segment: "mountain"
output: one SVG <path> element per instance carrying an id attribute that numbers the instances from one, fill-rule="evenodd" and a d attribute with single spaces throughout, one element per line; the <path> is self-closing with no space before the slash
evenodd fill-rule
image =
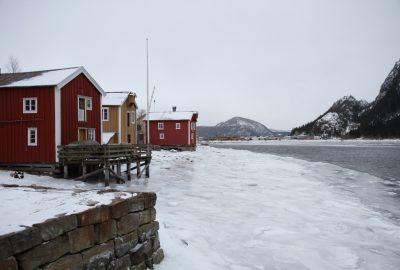
<path id="1" fill-rule="evenodd" d="M 252 137 L 253 136 L 274 136 L 273 132 L 269 130 L 266 126 L 256 121 L 240 117 L 234 117 L 226 121 L 220 123 L 215 126 L 198 126 L 197 131 L 200 137 L 226 136 Z"/>
<path id="2" fill-rule="evenodd" d="M 358 129 L 352 132 L 352 135 L 358 137 L 374 137 L 379 138 L 396 137 L 400 137 L 400 60 L 395 63 L 395 64 L 391 71 L 381 86 L 378 96 L 376 98 L 368 107 L 364 109 L 360 115 L 360 125 Z"/>
<path id="3" fill-rule="evenodd" d="M 325 113 L 321 115 L 313 121 L 308 123 L 304 125 L 293 129 L 291 133 L 292 135 L 299 134 L 315 135 L 319 136 L 323 135 L 328 136 L 333 136 L 337 137 L 344 136 L 348 134 L 353 130 L 357 130 L 359 126 L 359 114 L 368 106 L 368 102 L 361 100 L 356 100 L 353 96 L 349 95 L 342 98 L 335 102 Z"/>
<path id="4" fill-rule="evenodd" d="M 353 96 L 346 96 L 336 102 L 323 114 L 313 121 L 292 130 L 291 134 L 308 134 L 334 136 L 365 137 L 379 138 L 400 137 L 400 60 L 398 60 L 381 86 L 379 93 L 373 102 L 369 103 L 365 101 L 357 101 Z"/>

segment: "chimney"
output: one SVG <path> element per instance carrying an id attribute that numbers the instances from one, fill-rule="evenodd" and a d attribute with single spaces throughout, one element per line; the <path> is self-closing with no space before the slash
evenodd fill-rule
<path id="1" fill-rule="evenodd" d="M 173 106 L 172 109 L 173 112 L 176 112 L 177 107 L 175 106 Z"/>

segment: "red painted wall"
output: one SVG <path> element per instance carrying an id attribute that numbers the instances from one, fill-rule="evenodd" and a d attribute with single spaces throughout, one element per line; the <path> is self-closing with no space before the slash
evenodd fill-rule
<path id="1" fill-rule="evenodd" d="M 64 145 L 78 140 L 78 128 L 96 128 L 96 141 L 101 142 L 101 113 L 100 115 L 101 106 L 100 102 L 101 94 L 93 84 L 87 79 L 85 75 L 81 74 L 66 85 L 61 90 L 61 128 L 62 126 L 61 143 Z M 78 95 L 92 97 L 92 110 L 87 112 L 87 122 L 78 122 Z"/>
<path id="2" fill-rule="evenodd" d="M 50 163 L 55 162 L 55 144 L 54 91 L 54 87 L 23 87 L 19 88 L 0 88 L 0 163 L 30 163 L 45 162 Z M 37 97 L 37 113 L 27 114 L 23 114 L 23 98 L 27 97 Z M 36 127 L 38 130 L 38 146 L 28 146 L 28 138 L 27 129 L 30 127 Z"/>
<path id="3" fill-rule="evenodd" d="M 188 145 L 188 121 L 150 121 L 150 143 L 154 145 Z M 158 130 L 158 123 L 162 123 L 160 122 L 164 123 L 164 130 Z M 176 123 L 181 123 L 181 129 L 176 129 Z M 164 133 L 164 139 L 160 139 L 159 136 L 160 133 Z"/>
<path id="4" fill-rule="evenodd" d="M 189 132 L 190 124 L 188 120 L 175 120 L 173 121 L 150 121 L 150 143 L 154 145 L 169 145 L 167 146 L 176 145 L 189 145 L 188 138 L 192 133 L 193 135 L 193 139 L 190 137 L 190 145 L 196 145 L 196 129 Z M 158 123 L 164 123 L 164 130 L 158 130 Z M 181 129 L 176 129 L 176 123 L 181 123 Z M 160 139 L 160 133 L 164 133 L 164 139 Z M 195 119 L 193 122 L 196 123 Z"/>

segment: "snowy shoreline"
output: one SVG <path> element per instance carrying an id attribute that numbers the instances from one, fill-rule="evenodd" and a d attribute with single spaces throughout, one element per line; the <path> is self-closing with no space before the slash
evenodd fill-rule
<path id="1" fill-rule="evenodd" d="M 152 191 L 157 193 L 157 218 L 160 223 L 160 234 L 161 246 L 165 252 L 165 260 L 155 268 L 161 270 L 180 269 L 316 269 L 396 269 L 400 263 L 400 214 L 398 208 L 398 199 L 391 197 L 391 190 L 383 184 L 382 179 L 366 174 L 323 163 L 306 161 L 240 150 L 220 149 L 200 146 L 196 152 L 178 152 L 154 151 L 150 179 L 136 179 L 127 184 L 112 184 L 112 188 L 129 192 Z M 62 188 L 90 190 L 103 188 L 102 183 L 89 183 L 29 175 L 21 180 L 12 179 L 7 172 L 0 172 L 0 183 L 34 184 Z M 6 201 L 18 207 L 15 196 L 0 197 L 2 203 Z M 19 204 L 24 198 L 20 195 Z"/>

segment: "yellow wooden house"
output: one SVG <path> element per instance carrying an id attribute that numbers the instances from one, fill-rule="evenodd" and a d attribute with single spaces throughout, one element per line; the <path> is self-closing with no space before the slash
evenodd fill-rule
<path id="1" fill-rule="evenodd" d="M 106 92 L 106 96 L 102 99 L 102 116 L 103 144 L 137 144 L 137 122 L 136 115 L 137 109 L 136 98 L 136 94 L 132 92 Z"/>

